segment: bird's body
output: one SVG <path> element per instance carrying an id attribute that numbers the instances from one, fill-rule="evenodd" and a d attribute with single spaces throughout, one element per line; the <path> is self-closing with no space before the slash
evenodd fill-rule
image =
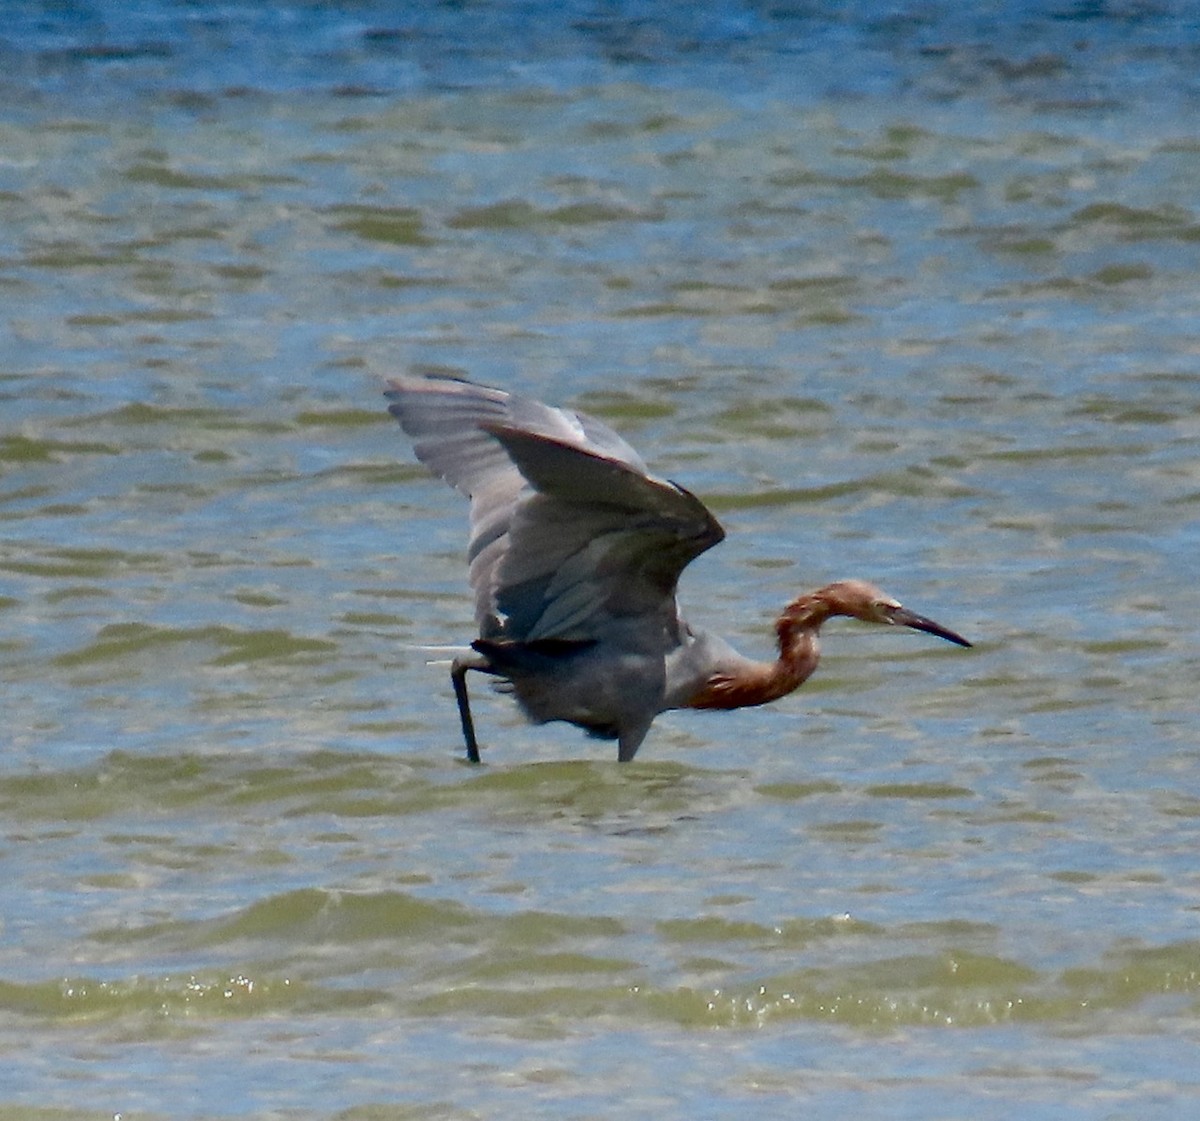
<path id="1" fill-rule="evenodd" d="M 817 631 L 830 616 L 842 615 L 913 627 L 968 647 L 967 640 L 917 615 L 863 581 L 840 581 L 798 598 L 786 607 L 776 625 L 780 656 L 770 663 L 745 658 L 720 637 L 692 628 L 682 619 L 676 598 L 678 576 L 690 561 L 723 539 L 724 531 L 702 502 L 680 486 L 652 475 L 636 451 L 601 421 L 514 394 L 451 378 L 413 374 L 389 382 L 390 411 L 412 439 L 418 458 L 471 500 L 468 558 L 479 637 L 454 663 L 452 677 L 470 759 L 479 760 L 464 678 L 468 669 L 486 672 L 505 682 L 533 722 L 569 721 L 602 738 L 617 739 L 619 760 L 632 760 L 657 713 L 676 708 L 733 708 L 766 703 L 792 692 L 814 671 L 818 660 Z"/>

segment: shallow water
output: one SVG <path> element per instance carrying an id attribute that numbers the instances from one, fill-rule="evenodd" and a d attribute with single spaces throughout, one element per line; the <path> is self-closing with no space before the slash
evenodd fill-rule
<path id="1" fill-rule="evenodd" d="M 1018 5 L 836 13 L 714 6 L 661 18 L 562 5 L 195 7 L 159 0 L 121 14 L 20 4 L 6 35 L 0 185 L 7 346 L 0 374 L 0 664 L 6 728 L 0 782 L 0 1116 L 249 1117 L 738 1117 L 789 1112 L 884 1117 L 1179 1118 L 1200 1099 L 1200 785 L 1196 736 L 1200 229 L 1195 27 L 1167 4 L 1152 14 Z M 632 766 L 571 728 L 529 728 L 503 697 L 474 694 L 486 766 L 465 767 L 446 672 L 418 647 L 470 639 L 462 503 L 416 464 L 378 394 L 388 372 L 430 364 L 594 411 L 714 507 L 730 536 L 687 571 L 682 596 L 693 619 L 764 655 L 774 611 L 801 588 L 861 575 L 978 642 L 974 651 L 844 623 L 830 628 L 820 672 L 796 696 L 763 710 L 661 717 Z"/>

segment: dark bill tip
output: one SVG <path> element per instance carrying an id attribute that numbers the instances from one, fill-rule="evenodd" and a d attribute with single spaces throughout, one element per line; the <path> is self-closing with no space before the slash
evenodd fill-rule
<path id="1" fill-rule="evenodd" d="M 930 619 L 903 608 L 898 608 L 891 615 L 892 620 L 895 624 L 904 626 L 930 634 L 965 648 L 969 648 L 974 645 L 962 636 L 944 627 Z"/>

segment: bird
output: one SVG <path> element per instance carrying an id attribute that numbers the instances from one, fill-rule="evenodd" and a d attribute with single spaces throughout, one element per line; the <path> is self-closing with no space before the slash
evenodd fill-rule
<path id="1" fill-rule="evenodd" d="M 785 606 L 774 624 L 778 655 L 766 662 L 739 654 L 724 638 L 687 624 L 677 602 L 677 583 L 687 564 L 725 538 L 722 526 L 700 499 L 680 485 L 652 474 L 641 456 L 614 430 L 595 417 L 437 371 L 417 370 L 388 380 L 389 410 L 411 440 L 417 459 L 470 500 L 468 564 L 479 638 L 459 649 L 451 663 L 451 679 L 469 762 L 481 762 L 466 683 L 469 670 L 491 676 L 535 724 L 564 720 L 601 739 L 616 740 L 619 762 L 632 761 L 658 713 L 675 709 L 725 710 L 771 703 L 799 688 L 818 667 L 820 629 L 830 618 L 841 616 L 924 632 L 965 648 L 973 645 L 959 634 L 909 609 L 868 581 L 845 578 L 798 596 Z"/>

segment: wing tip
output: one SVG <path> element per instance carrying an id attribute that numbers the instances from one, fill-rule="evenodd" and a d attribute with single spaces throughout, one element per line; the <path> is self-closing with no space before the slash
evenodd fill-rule
<path id="1" fill-rule="evenodd" d="M 393 399 L 398 395 L 408 392 L 420 392 L 433 386 L 450 384 L 470 386 L 474 388 L 484 388 L 473 382 L 466 376 L 465 372 L 455 367 L 430 364 L 428 365 L 419 364 L 411 367 L 408 372 L 388 377 L 385 382 L 384 396 Z"/>

